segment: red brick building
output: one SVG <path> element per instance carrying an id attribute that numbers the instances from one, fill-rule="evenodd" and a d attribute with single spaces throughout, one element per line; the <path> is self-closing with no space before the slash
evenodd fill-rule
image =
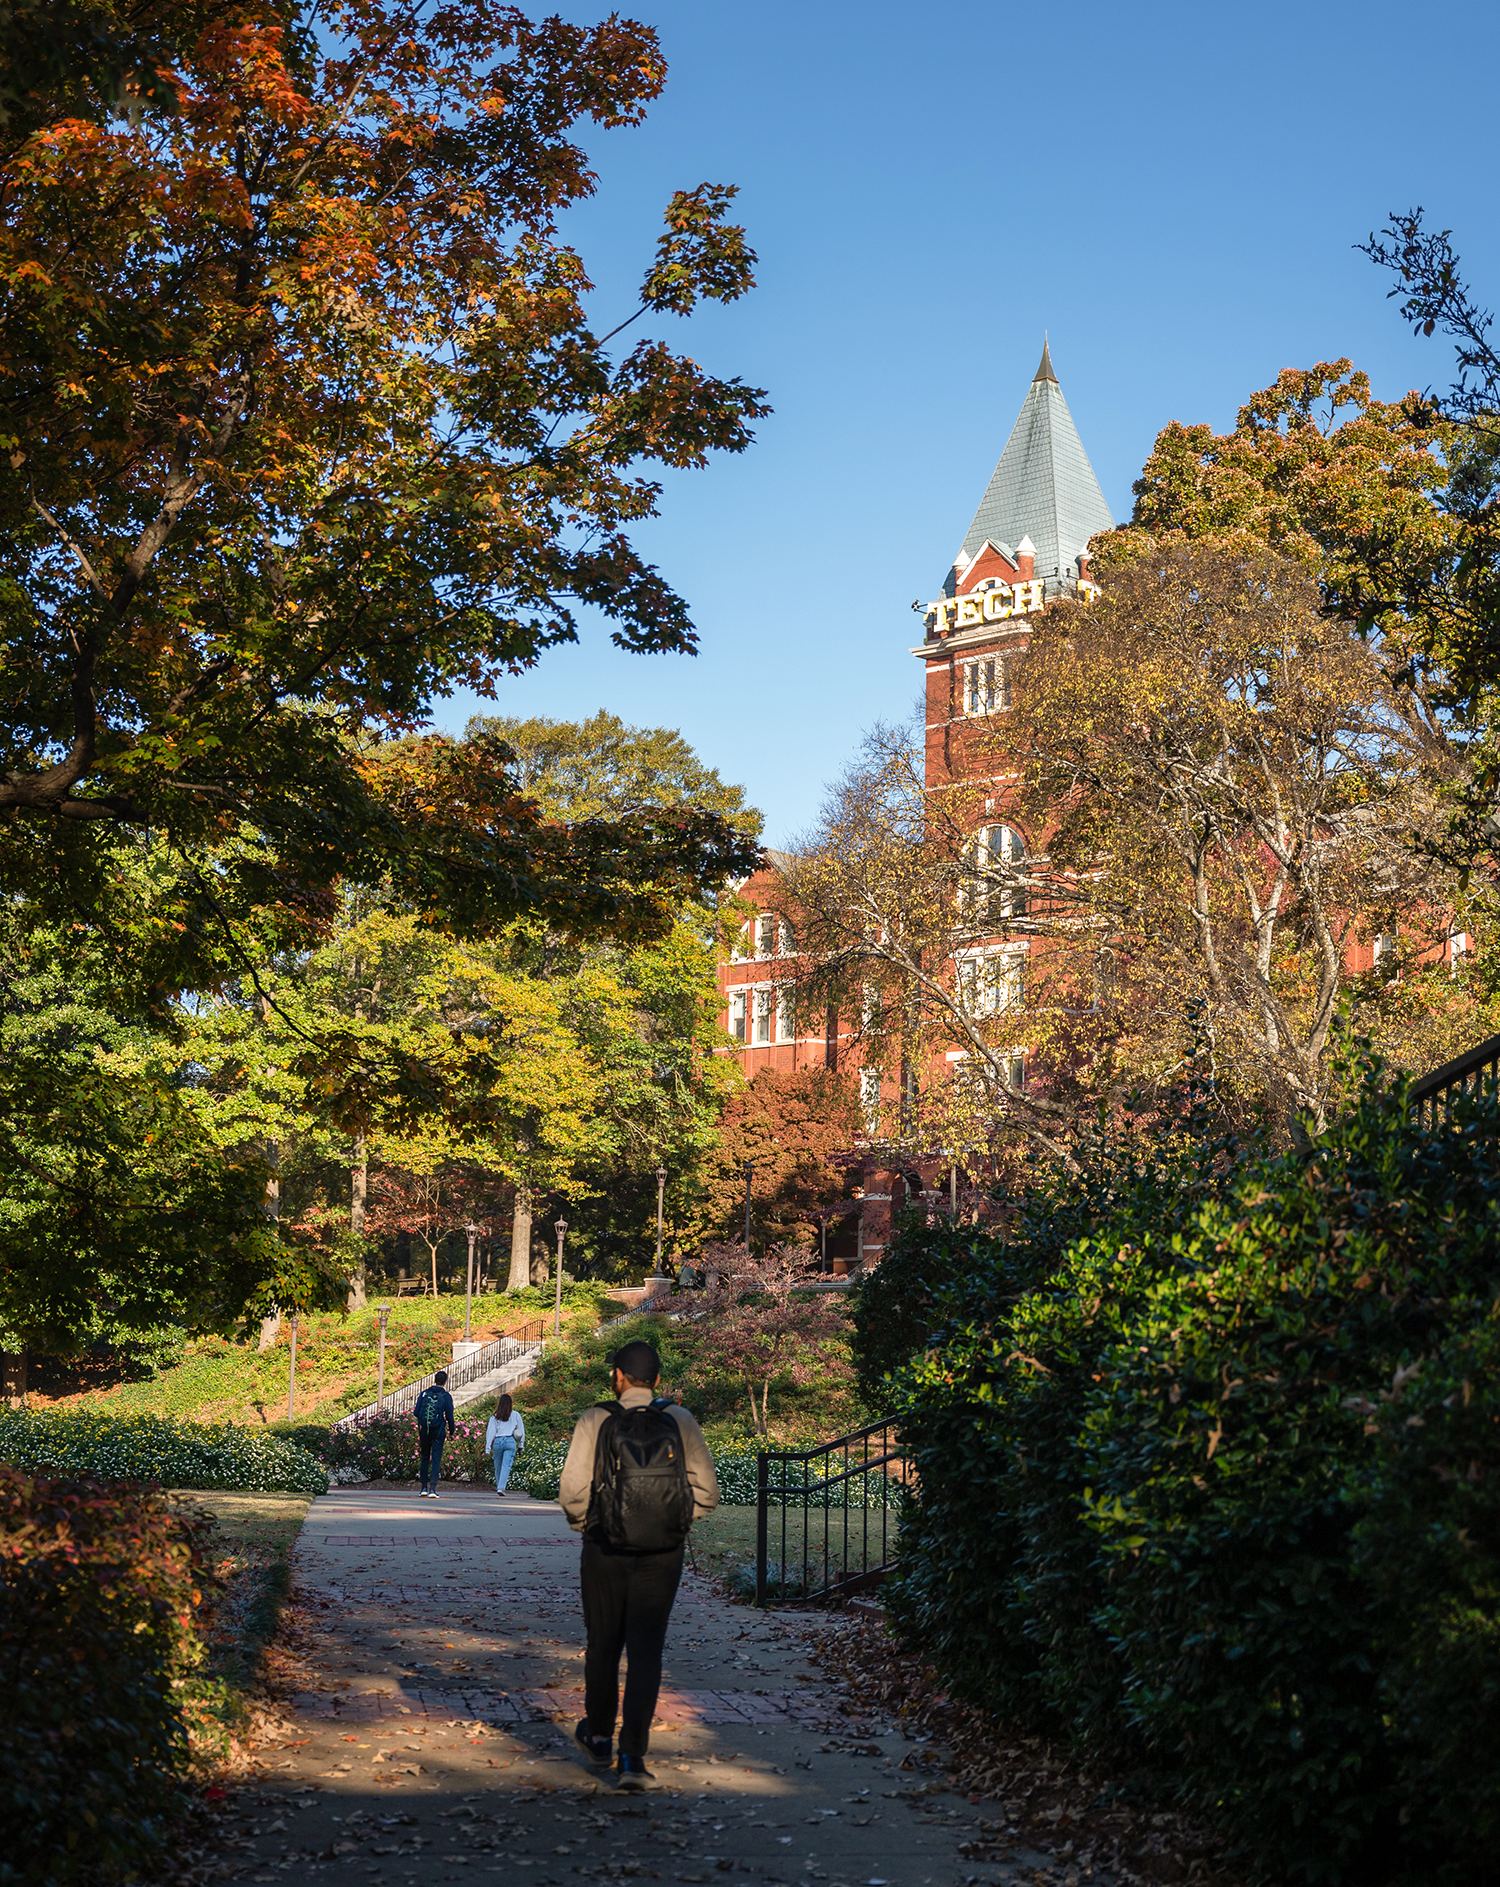
<path id="1" fill-rule="evenodd" d="M 1114 523 L 1044 348 L 1031 388 L 937 598 L 924 611 L 924 639 L 912 652 L 926 667 L 926 780 L 930 787 L 973 778 L 973 728 L 1010 703 L 1010 664 L 1026 643 L 1030 615 L 1058 594 L 1089 594 L 1088 539 Z M 763 1068 L 846 1067 L 857 1057 L 836 1013 L 798 1014 L 786 976 L 797 942 L 771 905 L 782 856 L 770 850 L 764 870 L 738 887 L 743 898 L 759 908 L 743 930 L 738 948 L 720 972 L 725 1027 L 747 1076 Z M 871 1263 L 885 1245 L 892 1200 L 908 1181 L 870 1161 L 864 1175 L 857 1228 L 850 1225 L 829 1249 Z M 979 836 L 982 848 L 1018 845 L 1021 838 L 999 819 Z"/>
<path id="2" fill-rule="evenodd" d="M 996 743 L 983 730 L 1011 706 L 1013 664 L 1029 640 L 1031 615 L 1053 596 L 1098 594 L 1089 574 L 1090 538 L 1114 524 L 1044 347 L 1042 358 L 1003 452 L 936 598 L 923 611 L 924 638 L 911 652 L 926 668 L 924 788 L 970 787 L 981 824 L 972 853 L 981 866 L 1044 855 L 1046 834 L 1023 832 L 1007 811 L 1008 775 L 996 771 Z M 757 911 L 743 931 L 740 946 L 720 973 L 725 1025 L 747 1075 L 764 1068 L 845 1067 L 890 1097 L 891 1082 L 859 1065 L 859 1049 L 835 1014 L 798 1014 L 788 984 L 796 942 L 774 909 L 783 856 L 769 851 L 765 869 L 738 889 Z M 996 1014 L 1018 1000 L 1027 952 L 1033 947 L 1023 906 L 1003 937 L 975 937 L 954 948 L 954 979 L 975 991 L 975 1014 Z M 832 1249 L 868 1262 L 879 1256 L 888 1234 L 891 1205 L 917 1176 L 883 1169 L 873 1156 L 866 1163 L 857 1224 Z M 1399 947 L 1396 937 L 1354 935 L 1343 950 L 1348 975 L 1368 974 Z M 1418 960 L 1459 963 L 1471 941 L 1451 925 L 1446 939 L 1420 949 Z M 1018 1050 L 1011 1082 L 1025 1085 L 1024 1052 Z"/>

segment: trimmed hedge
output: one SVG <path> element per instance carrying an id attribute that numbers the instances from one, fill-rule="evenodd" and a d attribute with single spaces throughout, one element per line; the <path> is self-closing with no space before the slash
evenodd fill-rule
<path id="1" fill-rule="evenodd" d="M 84 1412 L 0 1410 L 0 1460 L 27 1469 L 113 1480 L 157 1481 L 169 1487 L 224 1490 L 326 1493 L 330 1482 L 323 1466 L 304 1448 L 266 1430 L 253 1430 L 226 1423 L 202 1424 L 146 1415 L 120 1417 Z"/>
<path id="2" fill-rule="evenodd" d="M 410 1414 L 369 1416 L 325 1431 L 307 1427 L 296 1432 L 302 1446 L 316 1451 L 336 1480 L 342 1477 L 415 1481 L 419 1470 L 419 1444 L 414 1420 Z M 569 1442 L 533 1436 L 515 1458 L 509 1485 L 543 1499 L 556 1499 Z M 482 1447 L 487 1417 L 476 1420 L 460 1409 L 456 1418 L 457 1435 L 444 1445 L 442 1479 L 482 1481 L 493 1473 Z M 736 1441 L 711 1445 L 724 1504 L 752 1505 L 756 1502 L 757 1443 Z M 900 1488 L 873 1475 L 864 1483 L 849 1483 L 848 1505 L 899 1506 Z M 815 1482 L 808 1490 L 807 1504 L 820 1505 L 822 1497 Z M 834 1505 L 844 1505 L 843 1485 L 831 1491 Z M 802 1505 L 800 1492 L 787 1496 L 788 1505 Z"/>
<path id="3" fill-rule="evenodd" d="M 164 1861 L 166 1834 L 189 1759 L 182 1707 L 184 1679 L 200 1658 L 192 1620 L 207 1574 L 202 1523 L 173 1511 L 161 1492 L 104 1480 L 42 1478 L 0 1465 L 0 1696 L 0 1818 L 9 1832 L 0 1859 L 0 1882 L 54 1884 L 132 1873 Z"/>
<path id="4" fill-rule="evenodd" d="M 923 1489 L 903 1532 L 903 1564 L 888 1590 L 894 1614 L 963 1694 L 1012 1721 L 1157 1766 L 1194 1805 L 1225 1820 L 1265 1881 L 1469 1883 L 1495 1847 L 1500 1807 L 1500 1299 L 1500 1105 L 1466 1103 L 1453 1126 L 1422 1134 L 1407 1123 L 1403 1094 L 1368 1085 L 1360 1104 L 1307 1158 L 1239 1156 L 1216 1182 L 1201 1150 L 1175 1128 L 1091 1174 L 1089 1210 L 1031 1211 L 1007 1243 L 979 1236 L 936 1294 L 923 1349 L 893 1380 L 897 1407 Z M 924 1233 L 908 1226 L 896 1264 L 921 1268 Z"/>

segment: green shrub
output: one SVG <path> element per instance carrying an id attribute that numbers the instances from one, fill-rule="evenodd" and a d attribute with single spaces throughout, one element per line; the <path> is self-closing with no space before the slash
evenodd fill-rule
<path id="1" fill-rule="evenodd" d="M 0 1689 L 6 1704 L 0 1724 L 0 1801 L 9 1833 L 0 1862 L 0 1882 L 47 1884 L 135 1872 L 163 1859 L 165 1835 L 188 1759 L 181 1705 L 182 1681 L 199 1657 L 191 1620 L 202 1590 L 205 1544 L 194 1520 L 173 1512 L 162 1493 L 111 1481 L 40 1478 L 0 1466 L 0 1545 L 5 1563 L 0 1585 Z"/>
<path id="2" fill-rule="evenodd" d="M 1428 1357 L 1414 1374 L 1394 1383 L 1368 1412 L 1377 1426 L 1372 1498 L 1355 1531 L 1355 1571 L 1375 1595 L 1383 1628 L 1378 1663 L 1380 1698 L 1389 1728 L 1404 1801 L 1429 1803 L 1443 1845 L 1477 1854 L 1500 1854 L 1500 1787 L 1496 1767 L 1496 1725 L 1500 1720 L 1500 1328 L 1493 1295 L 1474 1324 Z"/>
<path id="3" fill-rule="evenodd" d="M 1483 1701 L 1495 1681 L 1495 1409 L 1475 1387 L 1491 1332 L 1500 1202 L 1494 1103 L 1469 1108 L 1458 1127 L 1426 1136 L 1407 1126 L 1402 1098 L 1373 1089 L 1312 1158 L 1246 1158 L 1215 1188 L 1197 1163 L 1179 1194 L 1164 1183 L 1187 1151 L 1162 1146 L 1114 1175 L 1107 1211 L 1060 1213 L 1070 1236 L 993 1245 L 940 1294 L 929 1348 L 897 1378 L 899 1411 L 923 1484 L 890 1596 L 897 1615 L 964 1693 L 1013 1720 L 1156 1762 L 1195 1803 L 1225 1818 L 1269 1880 L 1458 1880 L 1494 1818 L 1500 1715 Z M 1388 1406 L 1414 1364 L 1445 1418 L 1414 1429 Z M 1444 1778 L 1465 1758 L 1470 1781 L 1450 1791 Z"/>
<path id="4" fill-rule="evenodd" d="M 111 1480 L 150 1480 L 181 1488 L 326 1493 L 329 1477 L 312 1454 L 275 1434 L 226 1424 L 202 1424 L 146 1415 L 117 1417 L 88 1412 L 0 1410 L 0 1460 L 30 1469 Z"/>
<path id="5" fill-rule="evenodd" d="M 1102 1139 L 1083 1169 L 1044 1171 L 1020 1197 L 998 1196 L 1006 1209 L 1004 1231 L 915 1214 L 899 1218 L 891 1245 L 878 1267 L 861 1279 L 852 1295 L 853 1335 L 851 1347 L 862 1401 L 872 1410 L 890 1407 L 890 1377 L 935 1340 L 949 1322 L 991 1316 L 1052 1276 L 1072 1242 L 1106 1223 L 1116 1235 L 1155 1233 L 1182 1225 L 1242 1155 L 1239 1141 L 1221 1128 L 1209 1089 L 1192 1082 L 1160 1103 L 1148 1127 L 1127 1118 L 1118 1136 Z"/>

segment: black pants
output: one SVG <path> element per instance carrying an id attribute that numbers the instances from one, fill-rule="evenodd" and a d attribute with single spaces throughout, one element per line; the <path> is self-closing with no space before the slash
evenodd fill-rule
<path id="1" fill-rule="evenodd" d="M 623 1651 L 628 1663 L 618 1748 L 621 1753 L 645 1758 L 661 1680 L 662 1656 L 670 1613 L 681 1575 L 685 1547 L 649 1554 L 610 1553 L 586 1540 L 581 1558 L 581 1596 L 587 1635 L 585 1670 L 585 1711 L 592 1736 L 612 1735 L 619 1706 L 619 1662 Z"/>
<path id="2" fill-rule="evenodd" d="M 440 1476 L 442 1455 L 446 1436 L 440 1429 L 433 1435 L 420 1437 L 420 1483 L 423 1489 L 431 1487 L 435 1492 Z"/>

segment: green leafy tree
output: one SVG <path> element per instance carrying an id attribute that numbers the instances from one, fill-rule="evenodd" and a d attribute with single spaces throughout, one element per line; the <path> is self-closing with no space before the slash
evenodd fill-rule
<path id="1" fill-rule="evenodd" d="M 280 1304 L 302 1307 L 327 1303 L 336 1281 L 317 1256 L 281 1239 L 267 1206 L 272 1169 L 264 1139 L 227 1138 L 210 1131 L 184 1090 L 176 1051 L 156 1030 L 119 1019 L 107 1006 L 107 990 L 89 986 L 86 961 L 63 973 L 61 940 L 44 932 L 15 935 L 13 927 L 0 950 L 0 1153 L 7 1179 L 0 1203 L 0 1349 L 10 1353 L 10 1396 L 24 1394 L 26 1353 L 74 1353 L 100 1343 L 124 1352 L 150 1352 L 166 1327 L 227 1330 Z"/>
<path id="2" fill-rule="evenodd" d="M 716 769 L 706 766 L 678 730 L 632 727 L 602 708 L 582 724 L 543 718 L 484 717 L 470 723 L 469 736 L 482 732 L 497 737 L 512 750 L 519 786 L 553 818 L 567 820 L 617 818 L 644 810 L 693 805 L 719 815 L 751 838 L 760 836 L 761 814 L 745 804 L 743 788 L 722 781 Z"/>

